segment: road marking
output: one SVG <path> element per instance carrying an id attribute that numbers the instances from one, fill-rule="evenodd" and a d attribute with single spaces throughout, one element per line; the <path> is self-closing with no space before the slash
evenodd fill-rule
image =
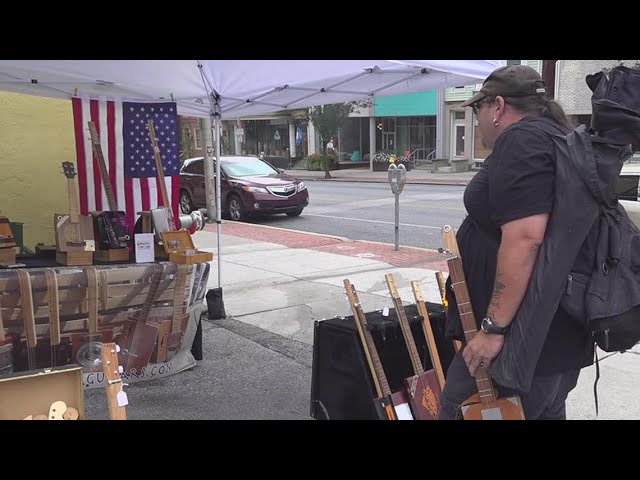
<path id="1" fill-rule="evenodd" d="M 314 214 L 305 213 L 304 216 L 307 217 L 320 217 L 334 219 L 353 221 L 367 222 L 372 223 L 376 223 L 390 225 L 395 225 L 395 222 L 382 221 L 376 220 L 364 219 L 344 217 Z M 404 226 L 430 229 L 441 230 L 442 227 L 429 226 L 412 224 L 400 223 L 399 226 Z"/>

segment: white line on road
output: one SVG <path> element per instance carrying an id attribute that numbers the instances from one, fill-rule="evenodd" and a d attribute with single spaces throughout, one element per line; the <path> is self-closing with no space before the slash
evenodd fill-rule
<path id="1" fill-rule="evenodd" d="M 343 220 L 364 222 L 384 224 L 391 225 L 395 225 L 395 222 L 381 221 L 377 220 L 365 219 L 354 218 L 334 216 L 314 214 L 305 213 L 304 216 L 307 217 L 313 216 L 314 217 L 319 217 L 335 219 Z M 412 224 L 401 223 L 398 225 L 403 226 L 431 229 L 441 230 L 442 227 L 429 226 Z"/>

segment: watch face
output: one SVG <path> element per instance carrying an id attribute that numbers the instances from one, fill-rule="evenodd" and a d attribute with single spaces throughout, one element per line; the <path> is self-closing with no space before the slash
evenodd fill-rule
<path id="1" fill-rule="evenodd" d="M 490 325 L 487 318 L 483 318 L 482 322 L 481 323 L 481 329 L 486 333 L 490 333 L 489 328 L 490 330 Z"/>
<path id="2" fill-rule="evenodd" d="M 491 320 L 491 319 L 485 317 L 482 321 L 481 326 L 482 330 L 486 333 L 501 334 L 504 332 L 504 328 L 498 326 L 494 324 Z"/>

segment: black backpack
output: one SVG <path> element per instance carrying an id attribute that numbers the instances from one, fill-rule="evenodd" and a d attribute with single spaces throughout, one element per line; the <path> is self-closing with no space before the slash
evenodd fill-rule
<path id="1" fill-rule="evenodd" d="M 584 168 L 577 170 L 599 204 L 600 211 L 580 249 L 567 280 L 560 306 L 575 319 L 581 320 L 593 335 L 595 343 L 604 351 L 610 352 L 627 350 L 640 341 L 640 230 L 630 219 L 609 187 L 593 179 L 598 177 L 596 173 L 597 159 L 607 155 L 631 155 L 630 149 L 615 148 L 597 139 L 591 139 L 592 151 L 586 155 L 587 162 L 581 162 Z"/>
<path id="2" fill-rule="evenodd" d="M 577 171 L 600 206 L 600 212 L 581 248 L 572 270 L 567 279 L 565 294 L 561 300 L 561 306 L 575 318 L 584 320 L 587 328 L 593 332 L 595 342 L 603 350 L 609 352 L 627 350 L 640 341 L 640 231 L 617 200 L 614 189 L 623 163 L 633 154 L 629 144 L 640 142 L 640 71 L 619 65 L 608 72 L 600 72 L 586 77 L 587 84 L 593 93 L 592 100 L 593 115 L 590 133 L 598 135 L 591 137 L 591 151 L 586 151 L 586 160 Z M 600 165 L 620 165 L 608 171 Z"/>

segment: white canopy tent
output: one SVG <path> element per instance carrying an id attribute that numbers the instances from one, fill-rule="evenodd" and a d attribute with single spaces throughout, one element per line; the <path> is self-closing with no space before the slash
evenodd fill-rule
<path id="1" fill-rule="evenodd" d="M 243 117 L 280 111 L 413 92 L 480 83 L 496 68 L 502 65 L 501 60 L 0 60 L 0 90 L 57 98 L 79 97 L 133 101 L 176 100 L 179 115 L 210 117 L 214 120 Z M 215 215 L 218 227 L 218 281 L 221 288 L 221 257 L 220 162 L 216 162 L 216 174 L 214 178 L 211 162 L 206 162 L 207 206 L 216 206 Z M 220 133 L 220 121 L 215 121 L 217 139 Z M 220 157 L 219 142 L 216 142 L 216 159 Z M 213 203 L 214 190 L 217 194 Z"/>

